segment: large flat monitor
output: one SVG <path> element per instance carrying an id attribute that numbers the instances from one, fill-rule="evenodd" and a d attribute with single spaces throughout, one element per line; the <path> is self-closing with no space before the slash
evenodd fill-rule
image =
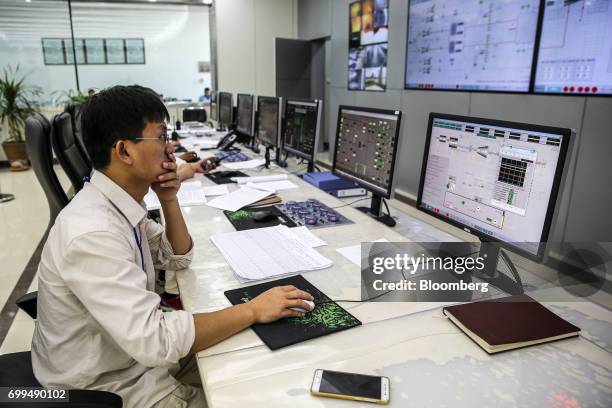
<path id="1" fill-rule="evenodd" d="M 586 1 L 550 0 L 545 3 L 534 91 L 545 93 L 599 95 L 603 94 L 612 95 L 612 4 L 609 0 L 597 1 Z"/>
<path id="2" fill-rule="evenodd" d="M 539 244 L 547 241 L 559 189 L 572 131 L 568 129 L 442 114 L 430 113 L 417 205 L 418 209 L 474 234 L 484 241 L 496 241 L 516 252 L 536 260 L 542 259 L 544 246 Z"/>
<path id="3" fill-rule="evenodd" d="M 223 125 L 227 127 L 231 127 L 233 123 L 233 101 L 232 94 L 228 92 L 218 92 L 218 110 L 219 122 Z"/>
<path id="4" fill-rule="evenodd" d="M 251 138 L 255 137 L 255 100 L 253 95 L 249 94 L 237 94 L 237 108 L 236 131 L 239 135 Z"/>
<path id="5" fill-rule="evenodd" d="M 210 111 L 211 120 L 213 121 L 217 121 L 219 120 L 218 115 L 217 92 L 213 91 L 212 93 L 211 91 Z"/>
<path id="6" fill-rule="evenodd" d="M 282 106 L 281 98 L 276 97 L 258 96 L 257 101 L 257 137 L 261 143 L 268 147 L 278 148 L 280 141 L 282 118 L 281 106 Z"/>
<path id="7" fill-rule="evenodd" d="M 405 88 L 488 91 L 529 92 L 534 50 L 537 31 L 540 0 L 526 0 L 522 1 L 508 0 L 410 0 L 409 8 L 405 78 Z"/>
<path id="8" fill-rule="evenodd" d="M 285 106 L 285 127 L 283 135 L 283 149 L 309 162 L 309 172 L 313 171 L 315 153 L 319 135 L 321 118 L 322 105 L 322 101 L 318 100 L 307 100 L 287 99 Z"/>
<path id="9" fill-rule="evenodd" d="M 401 111 L 347 106 L 339 106 L 332 173 L 351 180 L 373 193 L 372 206 L 359 208 L 390 226 L 395 225 L 395 221 L 388 215 L 382 215 L 381 198 L 391 198 L 393 192 L 395 167 L 397 163 L 397 159 L 401 121 Z"/>

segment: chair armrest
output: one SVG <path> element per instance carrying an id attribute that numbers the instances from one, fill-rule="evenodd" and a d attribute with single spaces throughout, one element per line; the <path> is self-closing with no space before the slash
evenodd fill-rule
<path id="1" fill-rule="evenodd" d="M 19 298 L 16 302 L 17 306 L 25 312 L 31 317 L 36 320 L 37 316 L 37 298 L 38 294 L 36 290 L 35 292 L 28 293 Z"/>

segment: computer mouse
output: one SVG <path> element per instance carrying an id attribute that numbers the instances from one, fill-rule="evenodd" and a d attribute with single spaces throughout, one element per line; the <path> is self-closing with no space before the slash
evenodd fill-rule
<path id="1" fill-rule="evenodd" d="M 308 304 L 310 308 L 309 310 L 305 310 L 299 307 L 295 307 L 289 308 L 292 310 L 303 313 L 307 313 L 313 310 L 314 310 L 315 304 L 313 301 L 305 300 L 302 299 L 302 301 Z"/>
<path id="2" fill-rule="evenodd" d="M 263 211 L 259 211 L 255 212 L 252 218 L 255 222 L 263 222 L 270 221 L 276 219 L 277 219 L 277 215 L 270 211 L 264 210 Z"/>

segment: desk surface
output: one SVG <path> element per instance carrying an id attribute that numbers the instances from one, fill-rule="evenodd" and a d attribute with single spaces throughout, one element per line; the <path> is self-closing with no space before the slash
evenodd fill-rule
<path id="1" fill-rule="evenodd" d="M 363 322 L 362 326 L 271 352 L 250 329 L 198 354 L 198 363 L 203 385 L 210 407 L 275 406 L 368 406 L 372 405 L 309 396 L 309 388 L 316 368 L 384 375 L 391 379 L 391 406 L 403 407 L 446 406 L 566 406 L 571 407 L 612 406 L 612 312 L 600 306 L 584 301 L 545 305 L 584 330 L 580 337 L 490 356 L 482 350 L 443 316 L 438 303 L 339 303 Z M 352 207 L 304 182 L 294 174 L 289 177 L 300 188 L 278 192 L 286 201 L 316 198 L 352 220 L 355 224 L 312 230 L 329 245 L 317 249 L 335 263 L 330 269 L 305 273 L 304 277 L 333 299 L 358 299 L 360 295 L 360 273 L 358 268 L 336 252 L 338 248 L 383 238 L 396 242 L 419 238 L 442 240 L 455 238 L 405 214 L 400 215 L 400 224 L 394 229 L 388 228 Z M 224 259 L 209 239 L 210 235 L 234 230 L 220 210 L 205 206 L 182 209 L 194 240 L 195 252 L 192 268 L 176 273 L 184 308 L 193 311 L 211 311 L 230 305 L 222 292 L 242 285 L 236 279 Z M 286 173 L 283 168 L 245 172 L 251 175 Z M 199 175 L 204 185 L 213 183 Z"/>

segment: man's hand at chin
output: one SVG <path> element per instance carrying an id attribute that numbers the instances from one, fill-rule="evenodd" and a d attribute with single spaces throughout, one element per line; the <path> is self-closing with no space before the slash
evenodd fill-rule
<path id="1" fill-rule="evenodd" d="M 173 152 L 174 148 L 170 143 L 166 147 L 166 152 L 167 160 L 162 163 L 162 167 L 165 172 L 157 177 L 157 181 L 151 185 L 152 190 L 156 193 L 161 203 L 164 202 L 175 200 L 177 193 L 180 188 L 180 181 L 178 177 L 176 164 Z"/>

